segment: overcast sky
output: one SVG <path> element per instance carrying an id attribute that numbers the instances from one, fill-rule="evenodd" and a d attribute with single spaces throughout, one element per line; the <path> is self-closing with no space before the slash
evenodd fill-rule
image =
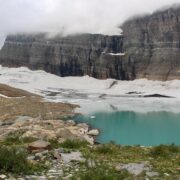
<path id="1" fill-rule="evenodd" d="M 179 2 L 179 0 L 0 0 L 0 40 L 4 36 L 10 33 L 25 32 L 46 32 L 57 33 L 62 30 L 67 34 L 84 32 L 95 33 L 113 33 L 116 27 L 125 20 L 130 17 L 136 14 L 149 13 L 153 11 L 162 7 L 174 4 Z"/>

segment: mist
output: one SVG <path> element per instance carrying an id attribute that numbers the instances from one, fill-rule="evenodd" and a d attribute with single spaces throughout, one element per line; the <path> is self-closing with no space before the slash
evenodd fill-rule
<path id="1" fill-rule="evenodd" d="M 118 34 L 120 33 L 118 26 L 130 17 L 137 14 L 150 13 L 162 7 L 171 5 L 180 1 L 178 0 L 0 0 L 0 22 L 1 26 L 0 31 L 0 39 L 1 43 L 4 38 L 7 34 L 24 33 L 29 33 L 48 32 L 53 35 L 61 33 L 61 34 L 88 33 Z"/>

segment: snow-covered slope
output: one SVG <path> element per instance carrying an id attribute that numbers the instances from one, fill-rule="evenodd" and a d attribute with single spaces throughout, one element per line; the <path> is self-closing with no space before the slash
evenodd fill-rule
<path id="1" fill-rule="evenodd" d="M 98 80 L 88 76 L 80 77 L 61 77 L 47 73 L 43 71 L 32 71 L 27 68 L 23 67 L 19 68 L 9 68 L 0 66 L 0 83 L 6 84 L 11 86 L 32 92 L 44 96 L 48 99 L 54 101 L 61 101 L 65 102 L 76 103 L 82 105 L 82 109 L 85 108 L 84 111 L 87 111 L 88 107 L 103 110 L 107 106 L 112 108 L 110 109 L 131 110 L 146 111 L 159 110 L 180 111 L 180 80 L 176 80 L 163 82 L 159 81 L 152 81 L 144 79 L 137 80 L 131 81 L 117 81 L 112 79 L 102 80 Z M 142 96 L 151 94 L 159 94 L 168 96 L 172 96 L 175 98 L 143 98 Z"/>

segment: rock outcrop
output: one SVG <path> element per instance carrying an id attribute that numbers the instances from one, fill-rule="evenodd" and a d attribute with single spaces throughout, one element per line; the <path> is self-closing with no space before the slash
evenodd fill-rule
<path id="1" fill-rule="evenodd" d="M 123 35 L 109 36 L 97 34 L 86 34 L 62 37 L 47 38 L 45 34 L 31 35 L 14 35 L 8 36 L 4 45 L 0 53 L 0 64 L 7 66 L 11 66 L 15 67 L 20 66 L 26 66 L 32 69 L 42 69 L 48 72 L 61 76 L 79 76 L 88 75 L 99 79 L 112 78 L 123 80 L 132 80 L 138 78 L 145 78 L 157 80 L 165 80 L 180 79 L 180 7 L 178 8 L 172 8 L 154 13 L 154 14 L 129 20 L 122 25 Z"/>

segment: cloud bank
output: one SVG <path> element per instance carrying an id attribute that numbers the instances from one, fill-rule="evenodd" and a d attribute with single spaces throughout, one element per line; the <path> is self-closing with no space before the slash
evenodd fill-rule
<path id="1" fill-rule="evenodd" d="M 89 33 L 105 33 L 110 34 L 116 32 L 118 25 L 119 25 L 128 18 L 136 14 L 146 13 L 150 13 L 155 10 L 159 8 L 167 5 L 171 5 L 180 1 L 178 0 L 0 0 L 0 40 L 4 36 L 11 33 L 22 33 L 45 32 L 50 32 L 51 34 L 55 34 L 60 32 L 64 32 L 65 34 L 80 33 L 86 32 Z"/>

